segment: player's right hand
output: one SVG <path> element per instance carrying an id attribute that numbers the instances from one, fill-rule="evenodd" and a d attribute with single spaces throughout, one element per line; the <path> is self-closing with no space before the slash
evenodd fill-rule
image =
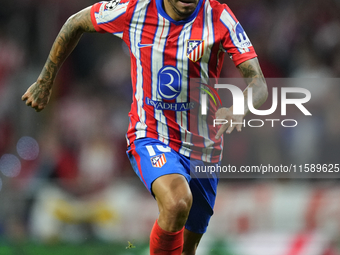
<path id="1" fill-rule="evenodd" d="M 30 86 L 27 90 L 22 97 L 22 100 L 25 101 L 27 106 L 31 106 L 33 108 L 38 112 L 39 112 L 44 109 L 49 101 L 51 94 L 52 91 L 51 86 L 44 84 L 40 84 L 36 82 Z"/>
<path id="2" fill-rule="evenodd" d="M 218 119 L 222 119 L 227 120 L 227 123 L 222 125 L 218 131 L 215 137 L 216 140 L 220 139 L 220 138 L 225 131 L 227 133 L 225 134 L 230 134 L 234 129 L 236 126 L 236 130 L 239 132 L 241 131 L 242 127 L 241 122 L 242 124 L 244 116 L 242 115 L 233 115 L 233 107 L 227 108 L 226 107 L 222 107 L 216 112 L 215 117 Z M 233 125 L 231 125 L 231 121 L 233 121 L 233 123 L 237 123 L 239 124 Z"/>

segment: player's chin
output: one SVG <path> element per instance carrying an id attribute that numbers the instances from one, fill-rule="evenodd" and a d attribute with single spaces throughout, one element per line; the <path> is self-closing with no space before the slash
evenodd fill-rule
<path id="1" fill-rule="evenodd" d="M 184 20 L 184 18 L 188 18 L 194 11 L 195 10 L 188 9 L 184 9 L 178 12 L 179 16 L 181 16 Z"/>
<path id="2" fill-rule="evenodd" d="M 178 1 L 177 4 L 177 10 L 179 15 L 183 17 L 187 17 L 191 15 L 194 12 L 197 5 L 196 3 L 192 2 L 186 2 Z"/>

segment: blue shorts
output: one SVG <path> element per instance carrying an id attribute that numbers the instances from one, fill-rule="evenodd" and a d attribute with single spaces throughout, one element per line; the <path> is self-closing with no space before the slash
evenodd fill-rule
<path id="1" fill-rule="evenodd" d="M 205 233 L 211 216 L 213 215 L 213 209 L 215 202 L 218 178 L 210 175 L 205 178 L 193 178 L 193 170 L 190 176 L 190 166 L 192 170 L 196 166 L 212 165 L 212 163 L 208 163 L 198 160 L 190 159 L 187 157 L 178 153 L 163 143 L 155 139 L 148 138 L 144 138 L 133 141 L 134 142 L 128 150 L 127 154 L 134 170 L 138 176 L 152 195 L 151 185 L 158 177 L 169 174 L 180 174 L 184 176 L 188 182 L 193 196 L 193 203 L 186 223 L 185 228 L 193 232 L 202 234 Z"/>

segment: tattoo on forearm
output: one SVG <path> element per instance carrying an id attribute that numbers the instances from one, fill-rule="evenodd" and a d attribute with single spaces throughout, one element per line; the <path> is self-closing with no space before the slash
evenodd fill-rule
<path id="1" fill-rule="evenodd" d="M 32 92 L 33 99 L 38 103 L 38 105 L 42 104 L 46 104 L 48 100 L 50 91 L 58 69 L 56 64 L 51 61 L 48 59 L 46 63 L 40 76 L 40 77 L 39 81 L 31 92 Z"/>
<path id="2" fill-rule="evenodd" d="M 88 8 L 76 14 L 69 18 L 60 31 L 53 45 L 48 58 L 46 62 L 43 70 L 39 77 L 39 81 L 50 83 L 52 87 L 52 85 L 59 69 L 65 60 L 68 56 L 73 50 L 84 32 L 95 32 L 91 20 L 90 13 L 90 9 Z"/>
<path id="3" fill-rule="evenodd" d="M 49 58 L 55 63 L 60 66 L 66 58 L 72 51 L 77 44 L 79 40 L 84 32 L 95 32 L 95 31 L 92 25 L 91 19 L 89 13 L 83 11 L 76 14 L 72 17 L 65 23 L 58 36 L 52 48 Z"/>
<path id="4" fill-rule="evenodd" d="M 242 75 L 245 79 L 248 85 L 248 88 L 251 87 L 253 88 L 253 106 L 256 108 L 260 107 L 266 100 L 267 98 L 267 93 L 266 82 L 260 67 L 259 66 L 257 59 L 253 59 L 245 62 L 239 65 L 238 67 Z M 243 94 L 245 94 L 245 102 L 249 101 L 248 100 L 248 95 L 247 91 Z M 249 105 L 245 104 L 246 109 L 248 112 L 248 106 Z"/>
<path id="5" fill-rule="evenodd" d="M 94 28 L 91 21 L 90 11 L 90 7 L 81 11 L 69 18 L 60 31 L 53 45 L 48 58 L 40 75 L 36 84 L 31 91 L 33 98 L 38 104 L 46 104 L 49 98 L 51 88 L 58 72 L 58 71 L 65 60 L 68 56 L 73 50 L 84 32 L 95 32 Z"/>

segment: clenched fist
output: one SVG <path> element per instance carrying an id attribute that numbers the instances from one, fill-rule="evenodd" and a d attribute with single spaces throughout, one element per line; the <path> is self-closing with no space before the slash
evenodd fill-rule
<path id="1" fill-rule="evenodd" d="M 33 108 L 38 112 L 39 112 L 44 109 L 49 101 L 52 90 L 50 86 L 44 84 L 40 84 L 36 82 L 30 86 L 22 97 L 22 100 L 25 101 L 27 106 L 31 106 Z"/>

